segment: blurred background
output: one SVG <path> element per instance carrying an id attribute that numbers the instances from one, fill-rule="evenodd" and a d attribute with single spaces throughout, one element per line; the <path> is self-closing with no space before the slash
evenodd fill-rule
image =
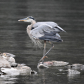
<path id="1" fill-rule="evenodd" d="M 28 23 L 20 22 L 17 21 L 28 16 L 32 16 L 36 19 L 37 23 L 39 21 L 53 21 L 55 22 L 67 32 L 65 34 L 64 32 L 60 33 L 61 36 L 64 41 L 61 43 L 54 43 L 55 46 L 53 50 L 47 55 L 48 57 L 49 58 L 45 60 L 50 60 L 65 61 L 70 63 L 71 64 L 76 63 L 80 63 L 84 64 L 84 1 L 82 0 L 0 0 L 0 52 L 7 52 L 16 55 L 16 57 L 15 58 L 17 63 L 24 63 L 29 66 L 33 69 L 37 71 L 37 65 L 39 60 L 42 56 L 43 50 L 43 48 L 40 49 L 35 47 L 34 46 L 27 34 L 26 29 Z M 83 74 L 80 78 L 79 76 L 80 80 L 76 81 L 69 82 L 67 76 L 65 75 L 61 75 L 60 77 L 55 74 L 52 74 L 52 70 L 54 73 L 55 69 L 50 69 L 49 71 L 45 72 L 47 83 L 45 80 L 45 84 L 68 84 L 68 83 L 75 84 L 83 84 L 84 80 L 83 79 Z M 29 77 L 27 78 L 26 76 L 22 77 L 18 77 L 17 83 L 29 84 L 44 84 L 41 80 L 42 80 L 41 76 L 39 76 L 40 83 L 39 81 L 38 83 L 35 81 L 39 78 L 38 77 L 33 77 L 35 78 Z M 47 43 L 47 49 L 51 48 L 50 47 L 49 43 L 48 45 Z M 48 81 L 49 80 L 51 81 Z M 26 83 L 25 82 L 26 80 Z"/>

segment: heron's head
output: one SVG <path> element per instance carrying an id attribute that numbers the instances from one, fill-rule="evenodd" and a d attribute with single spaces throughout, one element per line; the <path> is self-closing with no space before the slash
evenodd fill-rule
<path id="1" fill-rule="evenodd" d="M 33 22 L 31 21 L 35 19 L 31 16 L 26 17 L 28 18 L 24 18 L 17 21 L 20 21 L 29 22 Z"/>

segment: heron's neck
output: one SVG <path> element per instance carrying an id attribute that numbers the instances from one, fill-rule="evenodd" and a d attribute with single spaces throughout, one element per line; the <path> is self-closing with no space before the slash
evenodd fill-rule
<path id="1" fill-rule="evenodd" d="M 32 20 L 30 25 L 27 26 L 27 32 L 30 36 L 30 32 L 33 26 L 36 22 L 35 20 Z"/>
<path id="2" fill-rule="evenodd" d="M 31 23 L 32 27 L 36 22 L 35 20 L 32 20 Z"/>

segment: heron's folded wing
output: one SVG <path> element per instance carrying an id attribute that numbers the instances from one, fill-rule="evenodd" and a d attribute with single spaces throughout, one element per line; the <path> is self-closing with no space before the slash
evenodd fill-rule
<path id="1" fill-rule="evenodd" d="M 50 36 L 57 35 L 55 34 L 61 31 L 57 28 L 54 28 L 51 26 L 47 24 L 42 24 L 44 25 L 41 25 L 31 30 L 30 33 L 34 38 L 38 39 L 38 38 L 43 36 L 46 35 Z"/>
<path id="2" fill-rule="evenodd" d="M 36 25 L 35 23 L 33 27 L 36 28 L 40 26 L 41 25 L 45 25 L 53 27 L 51 28 L 56 28 L 58 32 L 61 31 L 67 32 L 59 26 L 58 25 L 57 23 L 50 21 L 47 22 L 37 22 Z"/>

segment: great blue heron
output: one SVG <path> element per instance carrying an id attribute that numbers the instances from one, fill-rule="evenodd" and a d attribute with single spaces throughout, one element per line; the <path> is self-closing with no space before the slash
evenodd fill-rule
<path id="1" fill-rule="evenodd" d="M 51 21 L 45 22 L 36 22 L 34 18 L 31 16 L 28 17 L 23 19 L 21 19 L 17 21 L 22 21 L 31 23 L 31 24 L 27 26 L 27 32 L 29 36 L 34 43 L 36 45 L 41 46 L 41 44 L 40 40 L 43 40 L 44 42 L 44 46 L 43 57 L 39 60 L 43 62 L 44 59 L 48 53 L 54 46 L 51 42 L 53 41 L 58 42 L 62 42 L 63 41 L 58 33 L 61 31 L 65 32 L 66 31 L 59 26 L 58 25 L 57 23 Z M 52 44 L 52 46 L 46 53 L 46 41 L 47 41 Z"/>

